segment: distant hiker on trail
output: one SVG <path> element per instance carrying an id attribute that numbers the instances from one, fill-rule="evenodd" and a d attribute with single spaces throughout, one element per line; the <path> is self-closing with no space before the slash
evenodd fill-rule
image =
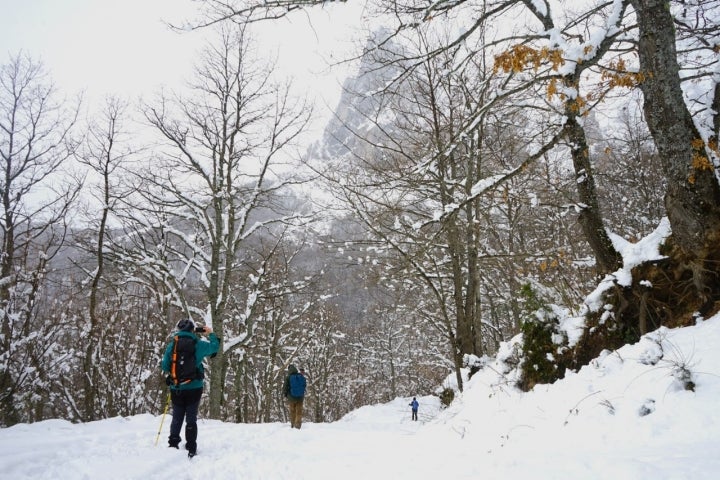
<path id="1" fill-rule="evenodd" d="M 166 348 L 162 362 L 162 369 L 167 375 L 166 382 L 169 386 L 172 404 L 172 419 L 170 427 L 169 446 L 178 449 L 181 440 L 180 433 L 184 419 L 186 424 L 185 429 L 185 447 L 190 458 L 194 457 L 197 452 L 197 414 L 203 390 L 204 369 L 202 360 L 207 356 L 211 356 L 217 353 L 219 348 L 219 340 L 210 327 L 196 327 L 194 322 L 189 319 L 182 319 L 177 325 L 178 330 L 173 336 Z M 207 339 L 201 339 L 195 333 L 207 335 Z"/>
<path id="2" fill-rule="evenodd" d="M 285 380 L 284 385 L 284 395 L 288 400 L 289 413 L 291 428 L 301 429 L 303 410 L 303 402 L 306 386 L 306 380 L 303 374 L 299 373 L 295 365 L 290 364 L 288 368 L 288 375 Z"/>
<path id="3" fill-rule="evenodd" d="M 412 419 L 413 421 L 417 421 L 418 417 L 418 412 L 419 404 L 415 397 L 413 397 L 413 401 L 408 405 L 412 407 Z"/>

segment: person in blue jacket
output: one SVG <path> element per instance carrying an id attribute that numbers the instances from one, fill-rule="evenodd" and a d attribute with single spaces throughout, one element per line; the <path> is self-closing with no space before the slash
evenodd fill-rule
<path id="1" fill-rule="evenodd" d="M 288 374 L 285 379 L 283 393 L 288 402 L 289 413 L 291 428 L 295 428 L 300 429 L 302 424 L 303 410 L 303 402 L 307 383 L 304 374 L 299 372 L 295 365 L 291 364 L 288 368 Z M 304 373 L 304 368 L 300 370 Z"/>
<path id="2" fill-rule="evenodd" d="M 412 419 L 413 421 L 417 421 L 418 417 L 418 412 L 419 404 L 415 397 L 414 396 L 412 401 L 409 405 L 411 406 L 412 412 Z"/>
<path id="3" fill-rule="evenodd" d="M 208 356 L 214 356 L 219 350 L 219 339 L 208 326 L 196 328 L 195 323 L 189 319 L 183 319 L 177 323 L 177 331 L 167 346 L 162 361 L 162 369 L 167 375 L 167 382 L 170 387 L 170 392 L 172 404 L 172 419 L 170 427 L 169 447 L 178 448 L 181 440 L 180 433 L 185 420 L 185 447 L 190 458 L 194 457 L 197 452 L 197 437 L 198 433 L 197 422 L 198 409 L 203 391 L 204 373 L 203 359 Z M 176 342 L 183 337 L 193 339 L 195 347 L 195 369 L 192 369 L 192 378 L 184 378 L 176 383 L 173 379 L 176 368 L 172 358 L 177 355 Z M 204 335 L 208 338 L 199 338 L 195 332 Z"/>

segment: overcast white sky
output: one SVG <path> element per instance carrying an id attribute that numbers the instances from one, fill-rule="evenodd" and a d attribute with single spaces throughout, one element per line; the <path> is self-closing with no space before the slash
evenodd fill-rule
<path id="1" fill-rule="evenodd" d="M 133 98 L 150 94 L 163 84 L 170 86 L 180 85 L 191 73 L 196 49 L 201 46 L 200 37 L 211 34 L 208 30 L 180 34 L 167 28 L 162 20 L 177 22 L 197 12 L 197 4 L 186 0 L 0 0 L 0 61 L 5 64 L 10 55 L 23 51 L 45 64 L 59 88 L 68 95 L 79 90 L 85 90 L 90 100 L 109 94 L 117 94 Z M 279 68 L 310 93 L 319 92 L 332 107 L 337 102 L 339 73 L 328 74 L 325 60 L 336 48 L 346 52 L 353 41 L 353 33 L 362 12 L 361 2 L 351 0 L 348 4 L 330 5 L 295 16 L 292 23 L 286 20 L 266 24 L 256 37 L 269 57 L 279 56 Z M 343 53 L 334 53 L 332 59 L 339 60 Z"/>
<path id="2" fill-rule="evenodd" d="M 191 35 L 179 35 L 166 28 L 161 21 L 162 14 L 182 11 L 182 6 L 190 4 L 185 0 L 125 0 L 121 1 L 101 0 L 0 0 L 0 40 L 4 63 L 10 55 L 22 51 L 31 55 L 34 59 L 43 61 L 62 90 L 86 89 L 92 94 L 115 93 L 133 95 L 149 90 L 159 83 L 172 80 L 190 71 L 188 67 L 192 60 L 193 50 Z"/>

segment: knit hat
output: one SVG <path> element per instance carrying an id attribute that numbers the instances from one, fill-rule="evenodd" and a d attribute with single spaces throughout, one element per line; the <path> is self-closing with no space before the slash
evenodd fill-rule
<path id="1" fill-rule="evenodd" d="M 195 328 L 195 323 L 190 319 L 183 319 L 178 322 L 177 327 L 178 331 L 183 331 L 192 332 Z"/>

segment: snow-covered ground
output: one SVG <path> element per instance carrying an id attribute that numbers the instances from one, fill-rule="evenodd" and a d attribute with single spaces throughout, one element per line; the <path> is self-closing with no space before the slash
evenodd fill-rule
<path id="1" fill-rule="evenodd" d="M 451 407 L 442 411 L 435 397 L 420 397 L 420 421 L 410 421 L 409 396 L 386 404 L 364 407 L 331 424 L 304 423 L 300 431 L 281 423 L 245 425 L 201 419 L 198 456 L 189 461 L 184 452 L 165 447 L 169 420 L 165 420 L 158 446 L 154 445 L 162 416 L 149 414 L 82 424 L 53 420 L 0 429 L 0 477 L 8 479 L 176 479 L 310 479 L 491 479 L 654 480 L 671 479 L 716 480 L 720 473 L 720 315 L 691 328 L 653 332 L 637 344 L 603 355 L 589 366 L 559 382 L 523 394 L 502 383 L 493 364 L 476 375 Z M 695 392 L 683 389 L 676 375 L 684 364 L 692 372 Z"/>

